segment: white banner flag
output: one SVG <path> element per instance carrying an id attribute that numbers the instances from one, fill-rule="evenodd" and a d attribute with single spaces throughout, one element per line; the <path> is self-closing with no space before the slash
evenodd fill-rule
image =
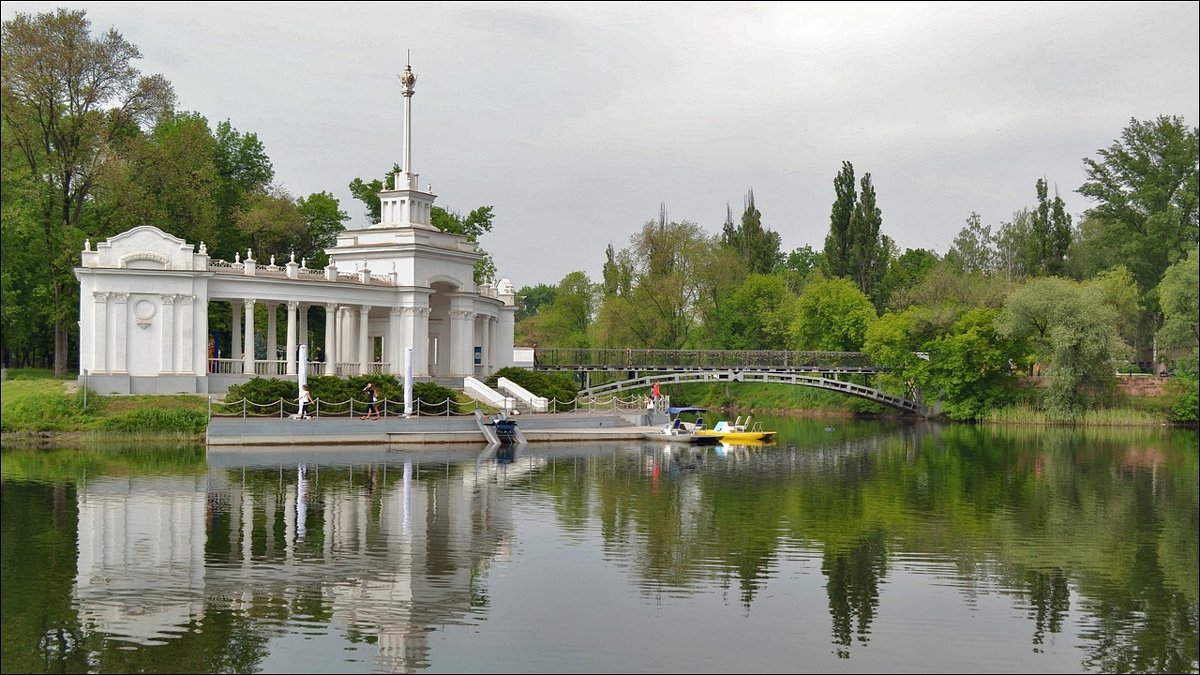
<path id="1" fill-rule="evenodd" d="M 404 380 L 404 409 L 406 418 L 413 413 L 413 381 L 413 347 L 407 347 L 406 350 Z"/>

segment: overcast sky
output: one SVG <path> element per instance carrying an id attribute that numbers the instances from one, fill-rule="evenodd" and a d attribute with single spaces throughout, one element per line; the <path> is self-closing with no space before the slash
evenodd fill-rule
<path id="1" fill-rule="evenodd" d="M 367 225 L 364 208 L 346 188 L 354 177 L 376 178 L 402 160 L 403 107 L 398 78 L 409 50 L 418 81 L 413 106 L 413 168 L 438 196 L 437 204 L 463 214 L 481 205 L 494 206 L 494 229 L 481 242 L 516 287 L 554 282 L 579 269 L 598 282 L 607 244 L 619 249 L 665 205 L 669 217 L 719 234 L 729 205 L 738 219 L 751 188 L 765 226 L 781 234 L 785 251 L 806 245 L 822 249 L 834 196 L 832 182 L 844 159 L 873 176 L 885 232 L 903 248 L 930 248 L 943 255 L 973 210 L 994 228 L 1036 200 L 1035 181 L 1043 176 L 1077 218 L 1091 203 L 1075 192 L 1084 180 L 1082 160 L 1114 142 L 1130 120 L 1177 114 L 1194 127 L 1200 114 L 1200 14 L 1197 3 L 595 3 L 235 3 L 3 2 L 3 16 L 85 7 L 95 32 L 114 27 L 142 51 L 141 71 L 163 74 L 175 86 L 179 107 L 258 135 L 274 164 L 277 183 L 296 197 L 327 190 L 338 197 L 354 228 Z"/>

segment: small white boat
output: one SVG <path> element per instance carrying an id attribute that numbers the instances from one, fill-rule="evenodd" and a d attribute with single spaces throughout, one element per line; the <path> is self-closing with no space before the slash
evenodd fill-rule
<path id="1" fill-rule="evenodd" d="M 720 440 L 720 436 L 707 435 L 697 432 L 703 428 L 702 418 L 698 418 L 694 423 L 683 422 L 679 415 L 690 414 L 703 414 L 707 409 L 691 407 L 672 407 L 667 410 L 673 416 L 670 422 L 657 432 L 644 434 L 646 439 L 678 443 L 685 443 L 693 445 L 716 445 Z"/>

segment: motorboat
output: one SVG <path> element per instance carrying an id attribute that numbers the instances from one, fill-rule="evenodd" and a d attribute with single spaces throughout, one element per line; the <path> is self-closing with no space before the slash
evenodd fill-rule
<path id="1" fill-rule="evenodd" d="M 752 423 L 752 416 L 747 416 L 744 422 L 740 416 L 732 423 L 723 420 L 718 422 L 710 429 L 703 429 L 693 430 L 694 434 L 717 437 L 724 443 L 764 443 L 773 441 L 776 432 L 764 430 L 760 422 Z"/>

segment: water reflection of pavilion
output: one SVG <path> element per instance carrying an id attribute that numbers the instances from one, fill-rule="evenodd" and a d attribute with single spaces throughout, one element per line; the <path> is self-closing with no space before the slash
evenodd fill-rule
<path id="1" fill-rule="evenodd" d="M 150 645 L 180 633 L 210 610 L 230 609 L 258 617 L 264 607 L 294 607 L 297 600 L 318 598 L 319 616 L 290 616 L 253 625 L 267 638 L 286 634 L 294 621 L 355 633 L 377 643 L 379 664 L 389 670 L 406 671 L 429 666 L 428 632 L 437 626 L 464 621 L 486 594 L 479 582 L 480 570 L 508 555 L 512 526 L 511 506 L 501 485 L 544 462 L 533 460 L 504 465 L 490 460 L 429 468 L 429 464 L 314 465 L 213 467 L 206 476 L 91 480 L 79 490 L 79 556 L 76 599 L 84 624 L 113 637 Z"/>

